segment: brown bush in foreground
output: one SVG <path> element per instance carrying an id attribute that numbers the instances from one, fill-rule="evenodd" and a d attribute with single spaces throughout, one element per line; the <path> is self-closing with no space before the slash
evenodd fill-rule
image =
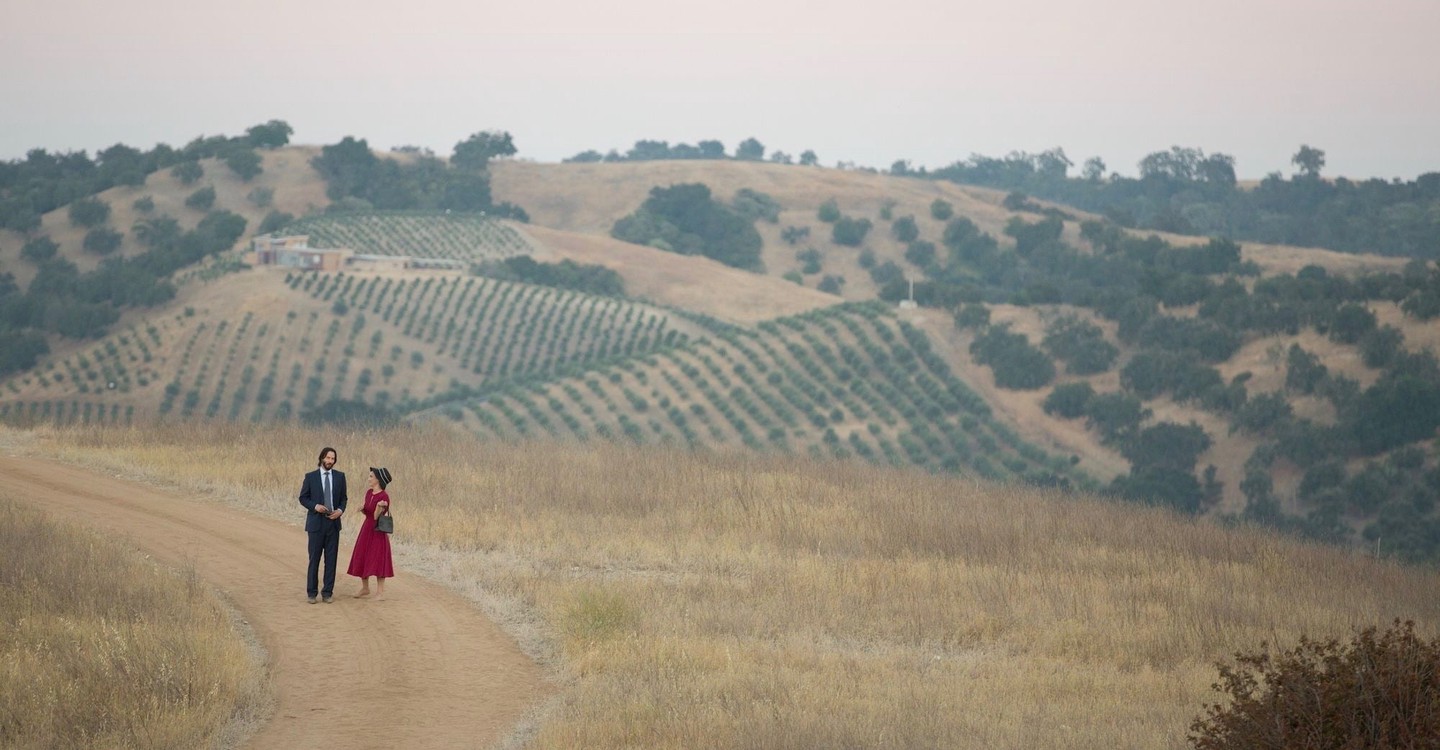
<path id="1" fill-rule="evenodd" d="M 1192 723 L 1190 741 L 1199 750 L 1248 750 L 1264 748 L 1413 749 L 1440 747 L 1440 638 L 1427 643 L 1415 635 L 1413 621 L 1396 622 L 1380 636 L 1374 627 L 1366 629 L 1344 645 L 1334 639 L 1322 642 L 1302 638 L 1294 649 L 1272 655 L 1263 645 L 1260 653 L 1236 654 L 1236 666 L 1219 665 L 1221 682 L 1212 687 L 1233 697 L 1229 706 L 1207 705 L 1206 716 Z"/>

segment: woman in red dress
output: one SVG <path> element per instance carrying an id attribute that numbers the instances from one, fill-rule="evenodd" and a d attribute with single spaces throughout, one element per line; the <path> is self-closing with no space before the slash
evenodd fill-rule
<path id="1" fill-rule="evenodd" d="M 376 577 L 375 599 L 383 598 L 384 580 L 394 576 L 389 535 L 376 530 L 376 517 L 388 514 L 389 498 L 385 489 L 391 481 L 391 474 L 387 469 L 370 467 L 363 509 L 364 520 L 356 538 L 347 574 L 361 578 L 362 588 L 354 597 L 361 598 L 370 596 L 369 578 Z"/>

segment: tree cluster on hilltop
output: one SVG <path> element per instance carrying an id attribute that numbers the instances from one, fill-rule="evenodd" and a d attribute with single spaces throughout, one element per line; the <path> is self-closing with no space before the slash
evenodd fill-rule
<path id="1" fill-rule="evenodd" d="M 580 264 L 568 259 L 555 263 L 540 262 L 526 255 L 518 255 L 495 261 L 487 261 L 475 265 L 471 271 L 476 274 L 507 281 L 515 281 L 578 291 L 601 296 L 624 296 L 624 285 L 622 276 L 612 269 L 597 264 Z"/>
<path id="2" fill-rule="evenodd" d="M 703 184 L 693 183 L 653 188 L 644 204 L 632 214 L 616 221 L 611 233 L 617 239 L 688 255 L 701 255 L 738 268 L 757 270 L 761 268 L 760 254 L 763 243 L 751 217 L 712 199 L 710 189 Z M 752 191 L 745 204 L 751 206 L 766 204 L 761 195 Z"/>
<path id="3" fill-rule="evenodd" d="M 1016 152 L 1000 158 L 977 155 L 933 171 L 904 172 L 913 175 L 996 188 L 1056 201 L 1101 214 L 1120 225 L 1182 234 L 1221 235 L 1244 240 L 1416 258 L 1440 259 L 1440 177 L 1440 173 L 1426 173 L 1411 181 L 1329 179 L 1322 177 L 1325 151 L 1302 145 L 1291 160 L 1297 171 L 1288 178 L 1274 171 L 1250 189 L 1238 184 L 1233 156 L 1177 146 L 1145 156 L 1138 164 L 1138 178 L 1108 173 L 1105 163 L 1096 157 L 1085 162 L 1079 176 L 1070 176 L 1071 160 L 1058 148 L 1035 154 Z"/>
<path id="4" fill-rule="evenodd" d="M 152 214 L 155 202 L 147 196 L 134 202 L 142 216 L 129 230 L 145 251 L 130 258 L 108 257 L 122 244 L 123 232 L 110 227 L 111 207 L 95 194 L 115 186 L 143 186 L 149 174 L 168 167 L 186 185 L 204 176 L 199 159 L 219 158 L 244 181 L 260 173 L 260 158 L 255 149 L 285 146 L 292 131 L 286 122 L 275 120 L 249 128 L 243 136 L 198 137 L 179 150 L 162 143 L 147 152 L 120 143 L 99 152 L 93 160 L 85 151 L 52 154 L 41 148 L 30 151 L 24 159 L 0 163 L 0 225 L 24 235 L 21 259 L 35 265 L 37 273 L 22 291 L 9 273 L 0 276 L 0 375 L 27 369 L 49 351 L 48 334 L 74 339 L 101 337 L 127 307 L 158 305 L 173 298 L 175 290 L 167 277 L 207 256 L 230 248 L 245 233 L 246 219 L 229 211 L 212 211 L 215 193 L 209 185 L 193 192 L 185 204 L 206 214 L 194 229 L 185 231 L 173 217 Z M 70 224 L 87 230 L 81 248 L 104 258 L 97 269 L 82 273 L 75 263 L 59 255 L 59 245 L 47 235 L 37 234 L 42 214 L 67 205 Z"/>
<path id="5" fill-rule="evenodd" d="M 147 152 L 119 143 L 100 151 L 92 158 L 84 150 L 52 154 L 44 149 L 33 149 L 22 159 L 0 162 L 0 227 L 22 233 L 29 233 L 38 228 L 43 214 L 115 186 L 144 184 L 148 175 L 172 167 L 185 184 L 190 184 L 204 174 L 197 161 L 207 158 L 221 158 L 241 179 L 249 180 L 260 173 L 260 160 L 255 148 L 273 148 L 287 144 L 293 129 L 280 119 L 250 127 L 243 136 L 200 136 L 178 149 L 162 143 Z"/>
<path id="6" fill-rule="evenodd" d="M 494 204 L 491 192 L 488 165 L 491 159 L 513 155 L 516 151 L 509 133 L 486 131 L 477 133 L 457 144 L 449 162 L 425 153 L 417 153 L 407 160 L 377 157 L 365 140 L 347 136 L 337 143 L 325 146 L 311 164 L 327 183 L 327 196 L 334 202 L 330 210 L 437 210 L 491 214 L 525 221 L 529 218 L 520 207 L 506 203 Z"/>
<path id="7" fill-rule="evenodd" d="M 97 338 L 105 334 L 124 308 L 154 306 L 173 299 L 176 289 L 168 279 L 174 272 L 209 256 L 227 250 L 244 234 L 247 221 L 242 217 L 229 211 L 211 211 L 191 230 L 182 230 L 174 218 L 158 216 L 140 220 L 131 231 L 148 250 L 130 258 L 108 257 L 95 270 L 82 273 L 74 263 L 51 253 L 37 262 L 37 272 L 26 289 L 21 291 L 9 273 L 0 276 L 0 345 L 0 376 L 30 368 L 49 350 L 45 337 L 48 333 L 74 339 Z"/>
<path id="8" fill-rule="evenodd" d="M 658 160 L 716 160 L 732 158 L 720 140 L 702 140 L 695 144 L 681 143 L 671 144 L 667 141 L 641 139 L 624 153 L 612 149 L 604 153 L 592 149 L 581 152 L 562 161 L 574 163 L 651 161 Z M 766 158 L 766 148 L 758 139 L 751 137 L 738 144 L 733 158 L 742 161 L 767 161 L 780 164 L 799 164 L 803 166 L 818 165 L 818 158 L 814 151 L 808 149 L 793 157 L 784 151 L 773 151 Z"/>

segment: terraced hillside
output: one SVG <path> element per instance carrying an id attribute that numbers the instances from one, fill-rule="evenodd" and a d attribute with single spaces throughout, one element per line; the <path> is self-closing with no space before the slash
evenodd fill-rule
<path id="1" fill-rule="evenodd" d="M 1314 519 L 1326 538 L 1417 527 L 1407 520 L 1371 529 L 1377 514 L 1432 523 L 1440 558 L 1440 526 L 1426 505 L 1404 499 L 1437 469 L 1433 441 L 1400 447 L 1394 456 L 1329 454 L 1335 434 L 1364 424 L 1356 403 L 1390 403 L 1371 387 L 1427 374 L 1423 351 L 1438 346 L 1431 316 L 1421 315 L 1432 269 L 1404 266 L 1405 261 L 1245 243 L 1210 265 L 1206 238 L 1142 237 L 1112 226 L 1082 230 L 1085 214 L 983 189 L 871 172 L 727 161 L 552 165 L 508 161 L 493 165 L 494 197 L 524 207 L 532 226 L 442 214 L 324 214 L 317 205 L 281 231 L 309 233 L 316 244 L 443 261 L 451 270 L 348 271 L 340 276 L 301 276 L 240 267 L 235 252 L 174 275 L 180 297 L 158 310 L 134 309 L 100 342 L 63 340 L 39 366 L 0 384 L 0 418 L 77 420 L 288 419 L 332 401 L 360 403 L 412 418 L 436 418 L 477 433 L 501 437 L 602 438 L 839 456 L 1038 481 L 1126 478 L 1137 447 L 1084 411 L 1050 409 L 1059 388 L 1082 388 L 1135 413 L 1131 433 L 1155 427 L 1199 431 L 1203 446 L 1178 474 L 1205 478 L 1204 498 L 1181 506 L 1196 512 L 1243 514 L 1255 504 Z M 718 203 L 736 204 L 747 190 L 775 210 L 754 221 L 762 241 L 760 274 L 613 238 L 610 227 L 639 208 L 654 187 L 703 182 Z M 996 368 L 978 362 L 971 346 L 1003 330 L 1055 365 L 1046 340 L 1076 319 L 1115 354 L 1097 371 L 1058 370 L 1031 388 L 1001 386 Z M 601 299 L 465 276 L 457 267 L 518 254 L 604 266 L 622 276 L 629 300 Z M 303 150 L 281 149 L 265 158 L 275 206 L 293 206 L 323 192 Z M 156 213 L 183 212 L 183 192 L 165 175 L 106 196 L 122 229 L 151 191 Z M 894 316 L 871 304 L 905 280 L 940 280 L 955 294 Z M 1174 331 L 1223 333 L 1224 351 L 1192 362 Z M 60 242 L 60 255 L 93 264 L 56 211 L 43 224 Z M 217 183 L 217 207 L 249 201 L 243 184 L 207 166 Z M 1311 357 L 1325 386 L 1298 390 L 1296 368 Z M 1362 329 L 1343 341 L 1329 329 L 1340 306 Z M 961 327 L 953 316 L 963 304 L 984 304 L 985 323 Z M 1136 379 L 1144 374 L 1172 376 L 1184 365 L 1184 389 Z M 0 264 L 11 267 L 22 243 L 0 236 Z M 1389 495 L 1368 491 L 1386 471 L 1403 478 Z M 842 242 L 841 225 L 867 229 Z M 127 238 L 118 255 L 129 257 L 140 246 Z"/>
<path id="2" fill-rule="evenodd" d="M 993 419 L 986 403 L 954 374 L 923 332 L 895 318 L 884 304 L 838 306 L 760 324 L 756 329 L 726 326 L 705 337 L 563 378 L 506 386 L 439 410 L 475 432 L 502 437 L 546 436 L 565 439 L 622 438 L 637 442 L 795 452 L 973 474 L 995 479 L 1020 478 L 1043 483 L 1059 481 L 1071 472 L 1069 457 L 1048 456 Z"/>
<path id="3" fill-rule="evenodd" d="M 478 215 L 462 214 L 407 212 L 366 212 L 362 213 L 328 213 L 305 217 L 286 226 L 284 233 L 309 235 L 311 247 L 348 247 L 362 253 L 464 261 L 471 263 L 533 253 L 534 247 L 527 237 L 510 224 Z"/>
<path id="4" fill-rule="evenodd" d="M 150 318 L 6 382 L 0 394 L 0 416 L 66 422 L 201 418 L 258 421 L 292 418 L 329 400 L 360 401 L 403 413 L 452 390 L 481 388 L 497 380 L 553 375 L 683 342 L 701 330 L 696 324 L 663 310 L 627 301 L 456 274 L 383 273 L 322 275 L 266 270 L 234 274 L 190 288 L 183 302 L 170 316 Z"/>

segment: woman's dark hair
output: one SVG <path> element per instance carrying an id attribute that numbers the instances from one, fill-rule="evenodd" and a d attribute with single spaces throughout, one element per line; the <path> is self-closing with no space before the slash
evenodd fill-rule
<path id="1" fill-rule="evenodd" d="M 337 461 L 338 463 L 338 451 L 331 447 L 326 447 L 321 450 L 317 459 L 317 466 L 323 465 L 323 460 L 327 453 L 335 452 Z"/>

